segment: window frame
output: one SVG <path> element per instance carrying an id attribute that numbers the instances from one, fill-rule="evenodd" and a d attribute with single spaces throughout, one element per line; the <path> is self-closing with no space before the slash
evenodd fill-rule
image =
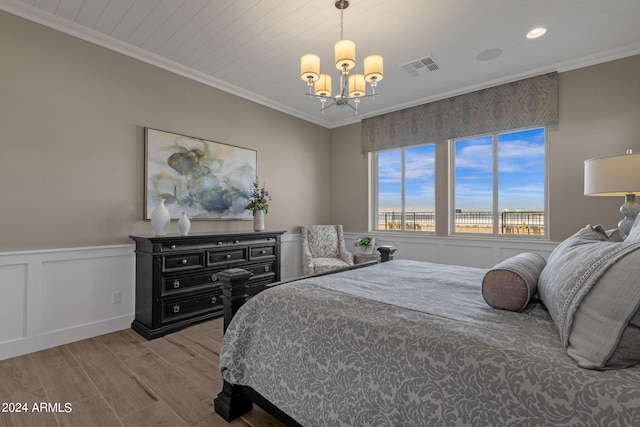
<path id="1" fill-rule="evenodd" d="M 543 240 L 549 238 L 549 128 L 545 125 L 506 130 L 446 140 L 439 142 L 427 143 L 370 152 L 370 191 L 369 230 L 373 232 L 388 233 L 419 233 L 426 236 L 438 236 L 437 229 L 447 233 L 440 237 L 473 237 L 510 239 Z M 499 163 L 498 152 L 499 148 L 498 139 L 499 135 L 525 131 L 535 129 L 543 129 L 544 137 L 544 168 L 543 233 L 539 234 L 514 234 L 500 233 L 499 190 Z M 492 233 L 468 232 L 455 232 L 455 141 L 480 137 L 488 135 L 492 136 L 492 166 L 493 180 L 492 184 L 493 198 L 493 228 Z M 435 170 L 439 167 L 446 167 L 447 171 L 438 175 L 448 180 L 445 189 L 439 184 L 437 175 L 434 181 L 434 230 L 424 230 L 406 229 L 406 162 L 405 149 L 425 145 L 434 145 Z M 379 153 L 400 150 L 401 172 L 401 210 L 402 220 L 400 229 L 393 229 L 379 228 Z M 438 216 L 438 200 L 442 201 L 446 197 L 448 215 Z M 438 155 L 437 144 L 447 144 L 446 155 Z"/>
<path id="2" fill-rule="evenodd" d="M 548 141 L 548 126 L 532 126 L 530 127 L 506 130 L 456 138 L 448 140 L 448 185 L 449 209 L 448 228 L 448 236 L 463 236 L 502 238 L 548 239 L 549 222 L 548 203 L 548 156 L 549 152 Z M 544 217 L 543 226 L 544 233 L 538 234 L 514 234 L 500 233 L 499 188 L 499 136 L 503 134 L 516 133 L 536 129 L 544 129 L 544 150 L 543 187 L 544 191 L 543 210 Z M 457 232 L 455 217 L 456 212 L 455 197 L 455 141 L 479 138 L 491 135 L 492 139 L 492 191 L 493 195 L 492 206 L 492 233 L 470 232 Z"/>
<path id="3" fill-rule="evenodd" d="M 375 232 L 381 232 L 386 233 L 393 232 L 420 233 L 435 235 L 435 224 L 437 221 L 436 212 L 437 194 L 436 196 L 437 189 L 434 175 L 434 230 L 425 230 L 407 229 L 406 224 L 406 155 L 405 150 L 414 147 L 433 145 L 434 149 L 434 170 L 437 162 L 437 156 L 435 147 L 436 143 L 423 143 L 409 146 L 371 152 L 371 166 L 372 172 L 371 177 L 372 189 L 371 193 L 372 197 L 371 201 L 370 218 L 371 225 L 368 229 Z M 401 209 L 401 227 L 397 229 L 378 228 L 379 222 L 379 177 L 378 173 L 379 169 L 379 154 L 386 152 L 397 151 L 400 150 L 401 175 L 401 195 L 400 199 Z"/>

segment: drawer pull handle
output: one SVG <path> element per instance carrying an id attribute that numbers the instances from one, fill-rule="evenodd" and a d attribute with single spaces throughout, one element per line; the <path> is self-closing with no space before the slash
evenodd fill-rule
<path id="1" fill-rule="evenodd" d="M 172 249 L 176 249 L 176 245 L 174 244 L 172 244 L 170 248 Z"/>
<path id="2" fill-rule="evenodd" d="M 180 310 L 180 305 L 177 305 L 177 304 L 173 306 L 173 311 L 174 313 L 178 313 Z"/>
<path id="3" fill-rule="evenodd" d="M 235 240 L 234 243 L 234 244 L 238 244 L 239 242 L 239 240 Z"/>
<path id="4" fill-rule="evenodd" d="M 266 250 L 262 250 L 261 249 L 260 254 L 265 254 L 266 252 Z"/>
<path id="5" fill-rule="evenodd" d="M 217 297 L 215 296 L 214 295 L 211 299 L 211 304 L 216 304 L 217 300 Z"/>
<path id="6" fill-rule="evenodd" d="M 179 280 L 175 280 L 173 283 L 173 288 L 176 289 L 180 287 L 180 283 Z"/>
<path id="7" fill-rule="evenodd" d="M 231 257 L 230 253 L 229 255 L 228 253 L 225 257 L 226 259 L 230 259 Z"/>
<path id="8" fill-rule="evenodd" d="M 183 259 L 182 262 L 183 265 L 186 265 L 188 263 L 187 259 Z"/>
<path id="9" fill-rule="evenodd" d="M 211 278 L 212 282 L 216 282 L 218 280 L 217 275 L 213 274 L 212 273 Z"/>
<path id="10" fill-rule="evenodd" d="M 220 246 L 221 245 L 224 243 L 222 241 L 218 241 L 216 244 Z"/>
<path id="11" fill-rule="evenodd" d="M 270 270 L 269 266 L 265 266 L 264 269 L 265 272 L 271 271 Z"/>

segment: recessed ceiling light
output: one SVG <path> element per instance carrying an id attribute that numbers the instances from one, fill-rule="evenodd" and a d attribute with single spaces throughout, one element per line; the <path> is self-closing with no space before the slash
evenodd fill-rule
<path id="1" fill-rule="evenodd" d="M 534 39 L 542 36 L 546 33 L 547 29 L 543 27 L 539 27 L 531 30 L 527 33 L 526 37 L 529 39 Z"/>

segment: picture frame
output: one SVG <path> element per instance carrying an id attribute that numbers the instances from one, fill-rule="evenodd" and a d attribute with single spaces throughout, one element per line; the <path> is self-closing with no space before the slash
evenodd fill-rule
<path id="1" fill-rule="evenodd" d="M 183 212 L 192 220 L 252 220 L 251 212 L 243 208 L 250 202 L 251 185 L 257 178 L 257 151 L 212 141 L 145 127 L 145 174 L 144 219 L 149 221 L 152 211 L 161 199 L 165 199 L 165 207 L 169 210 L 171 219 L 179 219 Z"/>

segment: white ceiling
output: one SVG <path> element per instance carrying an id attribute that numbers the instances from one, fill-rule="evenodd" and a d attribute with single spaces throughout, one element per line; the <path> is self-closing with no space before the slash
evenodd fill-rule
<path id="1" fill-rule="evenodd" d="M 332 128 L 356 122 L 363 118 L 551 71 L 564 71 L 640 53 L 640 0 L 350 0 L 350 5 L 344 12 L 344 37 L 355 41 L 358 64 L 354 71 L 362 73 L 362 58 L 376 52 L 384 57 L 385 76 L 378 86 L 379 97 L 363 99 L 357 116 L 347 107 L 331 107 L 322 115 L 319 101 L 306 96 L 307 86 L 299 77 L 299 62 L 301 54 L 316 53 L 321 57 L 321 72 L 333 75 L 335 92 L 339 75 L 333 64 L 333 45 L 340 37 L 340 12 L 334 5 L 335 0 L 0 0 L 0 9 L 156 65 L 196 80 L 323 126 Z M 400 65 L 431 55 L 441 69 L 410 76 Z M 535 40 L 526 40 L 525 33 L 538 25 L 548 28 L 547 35 Z M 490 49 L 500 49 L 503 53 L 493 60 L 479 61 L 478 55 Z"/>

